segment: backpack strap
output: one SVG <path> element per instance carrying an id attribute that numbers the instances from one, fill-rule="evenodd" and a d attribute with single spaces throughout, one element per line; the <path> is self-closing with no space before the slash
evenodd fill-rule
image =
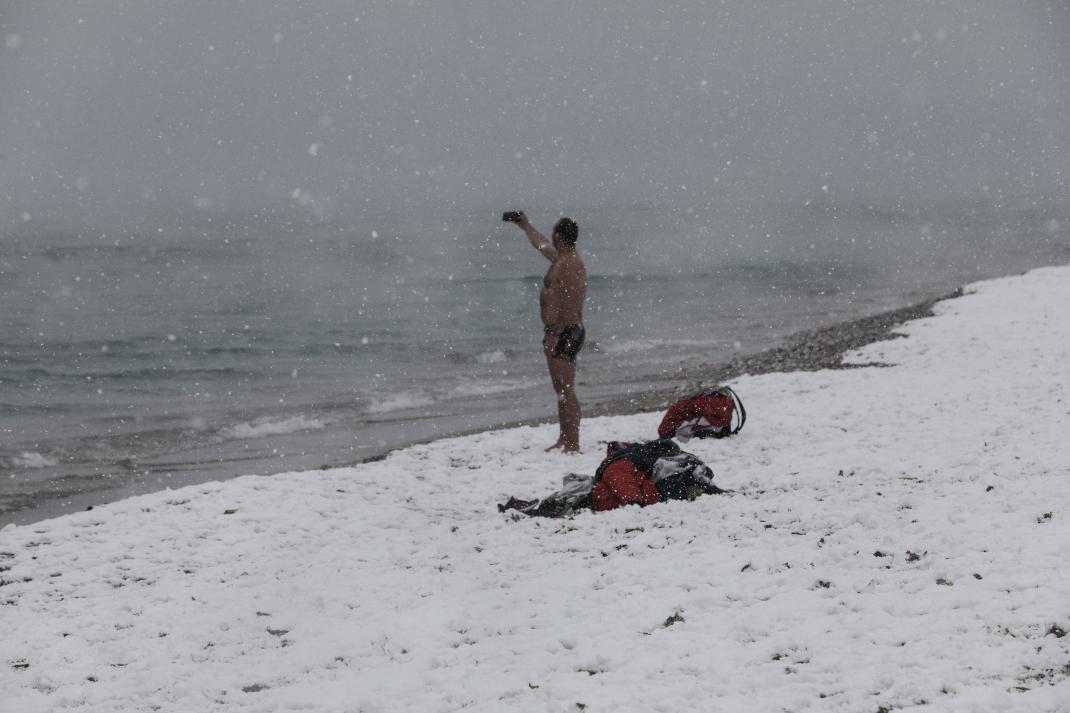
<path id="1" fill-rule="evenodd" d="M 735 391 L 731 387 L 725 386 L 723 388 L 728 394 L 734 403 L 739 414 L 739 421 L 735 428 L 730 431 L 733 434 L 738 433 L 742 428 L 746 420 L 746 411 L 741 401 Z"/>
<path id="2" fill-rule="evenodd" d="M 737 433 L 741 430 L 746 420 L 746 411 L 741 400 L 731 387 L 721 385 L 716 387 L 699 392 L 694 398 L 705 396 L 716 396 L 730 399 L 738 416 L 738 422 L 733 429 L 730 424 L 725 430 L 717 431 L 705 431 L 694 435 L 698 438 L 713 438 L 717 439 L 724 438 Z"/>
<path id="3" fill-rule="evenodd" d="M 617 452 L 603 460 L 596 471 L 594 478 L 595 483 L 599 482 L 608 466 L 620 460 L 630 460 L 638 470 L 649 471 L 655 461 L 663 457 L 676 455 L 681 452 L 679 446 L 670 439 L 658 439 L 651 441 L 633 444 Z"/>

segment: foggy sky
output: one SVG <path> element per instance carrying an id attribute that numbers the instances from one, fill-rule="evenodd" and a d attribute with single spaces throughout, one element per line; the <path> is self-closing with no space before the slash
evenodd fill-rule
<path id="1" fill-rule="evenodd" d="M 1070 183 L 1070 15 L 1065 3 L 952 0 L 945 2 L 655 2 L 327 1 L 72 1 L 0 0 L 0 230 L 168 225 L 250 214 L 342 222 L 376 214 L 454 214 L 505 206 L 680 205 L 711 198 L 891 200 L 898 196 L 980 195 L 987 189 L 1019 195 L 1065 195 Z"/>

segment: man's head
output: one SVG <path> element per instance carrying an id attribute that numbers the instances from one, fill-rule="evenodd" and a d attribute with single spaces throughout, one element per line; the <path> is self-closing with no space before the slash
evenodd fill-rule
<path id="1" fill-rule="evenodd" d="M 578 236 L 578 226 L 576 222 L 569 218 L 563 217 L 554 225 L 554 237 L 560 240 L 563 245 L 571 247 L 575 246 Z"/>

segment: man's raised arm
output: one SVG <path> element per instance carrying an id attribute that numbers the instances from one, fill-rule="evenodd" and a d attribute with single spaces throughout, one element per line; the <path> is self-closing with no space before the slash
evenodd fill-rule
<path id="1" fill-rule="evenodd" d="M 519 218 L 516 222 L 517 226 L 524 231 L 532 245 L 551 262 L 557 258 L 557 252 L 550 241 L 548 240 L 531 225 L 523 211 L 519 211 Z"/>

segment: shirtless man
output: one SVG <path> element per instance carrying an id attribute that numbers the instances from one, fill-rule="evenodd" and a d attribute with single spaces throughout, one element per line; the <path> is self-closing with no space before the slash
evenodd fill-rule
<path id="1" fill-rule="evenodd" d="M 558 440 L 546 450 L 559 449 L 564 452 L 579 452 L 580 405 L 575 390 L 575 359 L 584 342 L 585 332 L 582 321 L 582 311 L 587 289 L 587 274 L 585 266 L 575 247 L 578 234 L 578 225 L 570 218 L 561 218 L 554 226 L 551 243 L 532 226 L 523 212 L 519 212 L 519 218 L 515 223 L 525 232 L 532 245 L 552 263 L 545 276 L 539 299 L 541 318 L 544 325 L 543 349 L 553 386 L 557 395 L 560 433 Z"/>

